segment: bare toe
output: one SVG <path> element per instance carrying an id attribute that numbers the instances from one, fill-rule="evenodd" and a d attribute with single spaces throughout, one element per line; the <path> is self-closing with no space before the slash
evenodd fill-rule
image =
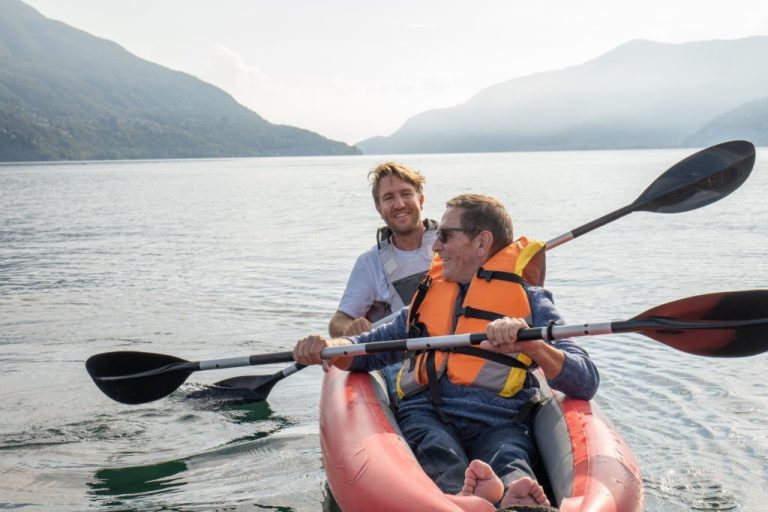
<path id="1" fill-rule="evenodd" d="M 542 486 L 532 479 L 528 477 L 524 477 L 510 483 L 508 490 L 501 502 L 501 506 L 520 505 L 536 505 L 549 506 L 550 503 Z"/>
<path id="2" fill-rule="evenodd" d="M 501 498 L 504 492 L 503 483 L 494 472 L 490 465 L 480 460 L 473 460 L 467 468 L 465 472 L 465 476 L 464 485 L 461 492 L 462 495 L 472 495 L 481 497 L 492 503 L 497 503 Z"/>

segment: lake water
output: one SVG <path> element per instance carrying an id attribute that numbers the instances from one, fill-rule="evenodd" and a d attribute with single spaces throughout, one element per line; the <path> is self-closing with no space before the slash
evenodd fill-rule
<path id="1" fill-rule="evenodd" d="M 289 350 L 296 339 L 313 332 L 324 333 L 356 255 L 373 244 L 379 220 L 373 208 L 365 173 L 382 157 L 334 157 L 130 162 L 0 166 L 0 509 L 51 510 L 241 510 L 317 511 L 329 507 L 317 431 L 321 370 L 312 367 L 277 384 L 266 404 L 238 408 L 189 397 L 202 386 L 233 375 L 274 373 L 286 365 L 194 373 L 171 397 L 134 407 L 111 401 L 96 388 L 83 367 L 87 356 L 104 351 L 142 350 L 198 360 Z M 737 359 L 711 359 L 684 354 L 637 334 L 580 338 L 601 369 L 602 385 L 596 399 L 629 444 L 642 468 L 648 511 L 763 510 L 768 496 L 768 355 Z M 768 287 L 768 177 L 763 149 L 759 149 L 754 175 L 735 193 L 701 210 L 673 215 L 635 213 L 548 252 L 548 286 L 569 323 L 627 319 L 655 305 L 702 293 Z M 505 201 L 514 217 L 517 234 L 548 240 L 633 201 L 658 176 L 693 150 L 666 150 L 404 156 L 400 159 L 426 174 L 426 215 L 439 219 L 446 199 L 463 192 L 487 192 Z"/>

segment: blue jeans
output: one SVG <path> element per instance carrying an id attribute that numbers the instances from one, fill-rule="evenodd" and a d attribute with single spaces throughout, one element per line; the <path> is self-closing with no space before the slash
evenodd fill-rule
<path id="1" fill-rule="evenodd" d="M 526 475 L 536 479 L 533 470 L 538 456 L 534 442 L 530 436 L 530 424 L 510 422 L 491 427 L 484 423 L 464 418 L 449 417 L 450 424 L 444 423 L 430 404 L 416 410 L 412 409 L 398 413 L 398 421 L 403 434 L 424 470 L 444 493 L 454 494 L 459 492 L 463 485 L 465 471 L 471 459 L 479 459 L 491 465 L 494 471 L 502 480 L 506 489 L 509 483 Z"/>

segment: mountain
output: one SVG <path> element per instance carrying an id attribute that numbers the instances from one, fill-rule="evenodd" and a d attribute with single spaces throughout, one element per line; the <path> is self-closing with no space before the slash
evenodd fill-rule
<path id="1" fill-rule="evenodd" d="M 749 102 L 716 117 L 686 139 L 684 146 L 706 146 L 727 140 L 734 140 L 739 139 L 748 140 L 759 146 L 768 146 L 768 96 Z"/>
<path id="2" fill-rule="evenodd" d="M 391 136 L 371 138 L 356 144 L 365 153 L 424 153 L 575 149 L 670 147 L 680 146 L 695 132 L 718 115 L 765 95 L 768 90 L 768 67 L 764 64 L 768 49 L 768 37 L 761 36 L 729 41 L 718 40 L 677 44 L 668 44 L 642 40 L 631 41 L 586 63 L 564 69 L 521 77 L 486 88 L 465 103 L 454 107 L 427 111 L 412 117 Z"/>
<path id="3" fill-rule="evenodd" d="M 134 56 L 118 45 L 42 16 L 39 12 L 18 0 L 0 0 L 0 161 L 132 159 L 359 154 L 357 149 L 299 128 L 272 124 L 239 104 L 227 93 L 188 74 L 171 70 Z"/>

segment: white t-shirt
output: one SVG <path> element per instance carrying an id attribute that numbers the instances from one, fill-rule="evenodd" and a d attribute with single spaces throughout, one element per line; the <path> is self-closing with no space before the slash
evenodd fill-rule
<path id="1" fill-rule="evenodd" d="M 348 279 L 346 287 L 337 309 L 353 318 L 364 317 L 374 302 L 384 302 L 391 305 L 389 288 L 378 252 L 377 246 L 373 246 L 358 257 Z M 407 265 L 418 260 L 424 260 L 420 250 L 404 251 L 394 247 L 394 254 L 400 264 Z"/>

